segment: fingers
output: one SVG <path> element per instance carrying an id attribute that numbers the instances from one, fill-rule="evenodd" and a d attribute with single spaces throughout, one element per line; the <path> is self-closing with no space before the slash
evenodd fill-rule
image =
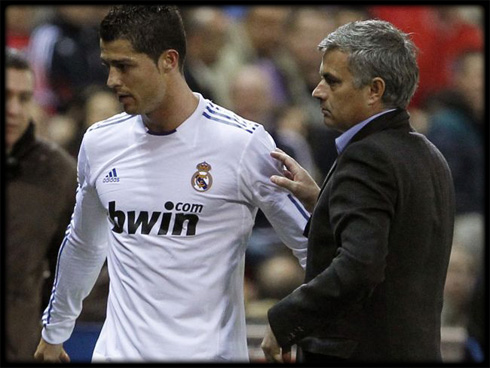
<path id="1" fill-rule="evenodd" d="M 63 350 L 60 354 L 61 355 L 41 354 L 35 355 L 35 360 L 42 362 L 53 363 L 68 363 L 70 362 L 70 358 L 68 354 Z"/>
<path id="2" fill-rule="evenodd" d="M 286 170 L 285 169 L 283 173 L 285 177 L 291 180 L 294 180 L 294 176 L 290 171 Z"/>
<path id="3" fill-rule="evenodd" d="M 34 354 L 34 358 L 36 361 L 54 363 L 70 363 L 70 357 L 63 348 L 62 344 L 50 344 L 41 339 L 41 340 Z"/>
<path id="4" fill-rule="evenodd" d="M 267 362 L 276 363 L 284 363 L 283 358 L 281 351 L 281 348 L 278 343 L 269 325 L 268 325 L 266 329 L 265 335 L 261 345 L 263 351 Z"/>
<path id="5" fill-rule="evenodd" d="M 69 356 L 63 348 L 61 355 L 60 356 L 60 361 L 63 363 L 68 363 L 70 362 L 70 358 Z"/>
<path id="6" fill-rule="evenodd" d="M 262 346 L 262 349 L 264 353 L 267 362 L 274 363 L 283 363 L 283 359 L 280 348 L 269 349 L 266 347 Z"/>
<path id="7" fill-rule="evenodd" d="M 43 354 L 38 351 L 37 350 L 34 354 L 34 359 L 37 361 L 43 361 L 44 359 Z"/>
<path id="8" fill-rule="evenodd" d="M 294 193 L 294 189 L 296 185 L 296 183 L 292 180 L 285 177 L 280 176 L 276 175 L 274 175 L 270 177 L 271 182 L 290 191 Z"/>
<path id="9" fill-rule="evenodd" d="M 283 151 L 278 148 L 275 149 L 275 150 L 270 153 L 272 157 L 284 163 L 289 159 L 293 160 L 294 162 L 294 159 Z"/>
<path id="10" fill-rule="evenodd" d="M 297 171 L 300 167 L 300 166 L 292 157 L 288 155 L 280 149 L 276 149 L 270 153 L 273 158 L 279 161 L 290 171 Z"/>

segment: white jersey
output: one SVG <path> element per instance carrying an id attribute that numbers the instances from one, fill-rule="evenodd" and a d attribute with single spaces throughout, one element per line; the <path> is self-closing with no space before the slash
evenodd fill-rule
<path id="1" fill-rule="evenodd" d="M 302 235 L 308 217 L 307 212 L 292 194 L 270 183 L 270 175 L 281 174 L 281 165 L 269 155 L 276 145 L 261 125 L 244 119 L 197 94 L 200 103 L 194 113 L 174 131 L 164 135 L 150 134 L 139 115 L 120 114 L 92 126 L 85 134 L 78 159 L 79 181 L 75 211 L 60 250 L 51 300 L 43 315 L 43 339 L 52 344 L 65 342 L 71 334 L 85 298 L 92 288 L 107 256 L 110 284 L 106 319 L 94 351 L 93 361 L 248 361 L 243 293 L 244 255 L 258 207 L 263 211 L 285 244 L 293 250 L 301 265 L 305 267 L 307 239 Z"/>

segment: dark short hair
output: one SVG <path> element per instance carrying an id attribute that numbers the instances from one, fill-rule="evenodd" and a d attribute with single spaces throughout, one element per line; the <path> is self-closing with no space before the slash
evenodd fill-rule
<path id="1" fill-rule="evenodd" d="M 28 61 L 26 57 L 19 51 L 15 49 L 11 48 L 6 48 L 6 55 L 5 68 L 11 68 L 19 70 L 27 70 L 32 71 L 32 70 Z"/>
<path id="2" fill-rule="evenodd" d="M 186 54 L 186 37 L 182 19 L 178 7 L 165 5 L 153 5 L 149 6 L 141 5 L 119 5 L 112 7 L 101 23 L 99 33 L 101 39 L 106 42 L 110 42 L 119 39 L 124 39 L 129 41 L 136 52 L 146 53 L 156 63 L 163 52 L 169 49 L 175 49 L 179 54 L 179 68 L 182 73 Z"/>

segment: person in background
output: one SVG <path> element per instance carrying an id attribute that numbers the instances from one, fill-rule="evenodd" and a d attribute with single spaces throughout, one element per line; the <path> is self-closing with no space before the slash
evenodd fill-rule
<path id="1" fill-rule="evenodd" d="M 327 36 L 318 46 L 323 53 L 320 69 L 321 80 L 312 95 L 320 101 L 325 125 L 343 132 L 336 141 L 339 155 L 320 189 L 310 175 L 289 156 L 277 150 L 271 154 L 286 166 L 285 176 L 272 176 L 271 181 L 293 192 L 312 215 L 305 231 L 308 236 L 308 253 L 305 283 L 269 310 L 268 317 L 270 325 L 261 344 L 267 360 L 276 362 L 291 361 L 291 345 L 297 344 L 301 349 L 303 363 L 332 364 L 351 362 L 375 362 L 379 363 L 412 362 L 441 362 L 440 340 L 441 316 L 444 287 L 453 237 L 454 215 L 454 191 L 450 170 L 443 156 L 427 138 L 412 129 L 406 109 L 416 89 L 419 75 L 416 60 L 416 47 L 407 35 L 386 21 L 368 20 L 345 24 Z"/>
<path id="2" fill-rule="evenodd" d="M 105 86 L 91 85 L 86 88 L 82 91 L 69 103 L 67 113 L 57 114 L 49 118 L 46 131 L 49 139 L 56 142 L 67 150 L 72 156 L 77 157 L 79 152 L 81 142 L 84 134 L 90 126 L 99 121 L 104 120 L 116 114 L 121 112 L 121 107 L 117 98 L 111 90 Z"/>
<path id="3" fill-rule="evenodd" d="M 470 50 L 461 54 L 453 66 L 452 83 L 451 87 L 431 96 L 426 105 L 429 118 L 427 136 L 444 155 L 451 169 L 455 188 L 457 215 L 475 213 L 484 214 L 484 178 L 485 174 L 484 151 L 485 122 L 484 117 L 484 64 L 484 56 L 482 52 Z"/>
<path id="4" fill-rule="evenodd" d="M 271 135 L 275 141 L 278 147 L 293 157 L 308 171 L 313 172 L 315 169 L 310 147 L 304 136 L 294 129 L 281 125 L 283 116 L 288 107 L 275 102 L 272 89 L 272 82 L 268 73 L 260 64 L 250 64 L 244 66 L 238 70 L 233 81 L 230 82 L 230 97 L 233 109 L 236 113 L 248 120 L 259 121 Z"/>
<path id="5" fill-rule="evenodd" d="M 318 169 L 318 176 L 305 167 L 319 183 L 326 174 L 336 158 L 335 138 L 340 134 L 336 130 L 323 129 L 323 117 L 311 95 L 318 82 L 318 66 L 321 61 L 321 55 L 311 52 L 325 36 L 335 29 L 335 19 L 333 9 L 328 7 L 297 6 L 288 15 L 282 45 L 286 52 L 281 53 L 278 62 L 282 73 L 286 76 L 285 81 L 290 97 L 285 115 L 290 115 L 287 119 L 289 125 L 304 136 L 308 141 L 312 150 L 315 165 Z"/>
<path id="6" fill-rule="evenodd" d="M 52 283 L 45 282 L 55 268 L 56 255 L 70 218 L 75 202 L 74 191 L 76 187 L 76 161 L 64 150 L 52 143 L 38 138 L 35 133 L 35 125 L 32 119 L 34 80 L 33 72 L 26 58 L 19 52 L 7 48 L 5 63 L 5 111 L 6 183 L 6 227 L 5 262 L 6 312 L 5 316 L 6 358 L 9 362 L 23 363 L 32 361 L 41 327 L 39 321 L 42 311 L 43 296 L 50 293 L 43 290 L 50 287 Z"/>
<path id="7" fill-rule="evenodd" d="M 15 49 L 22 51 L 26 50 L 29 44 L 31 33 L 34 27 L 36 16 L 36 8 L 33 6 L 10 6 L 6 8 L 5 19 L 5 28 L 6 36 L 5 38 L 6 46 Z"/>
<path id="8" fill-rule="evenodd" d="M 216 100 L 227 108 L 231 108 L 231 103 L 229 97 L 229 85 L 240 68 L 247 64 L 261 64 L 271 77 L 274 102 L 279 104 L 287 101 L 288 97 L 285 76 L 278 65 L 279 55 L 285 51 L 281 47 L 290 6 L 263 6 L 248 6 L 244 15 L 238 21 L 233 23 L 229 30 L 229 40 L 223 48 L 217 63 L 217 67 L 225 83 Z"/>
<path id="9" fill-rule="evenodd" d="M 192 7 L 185 9 L 182 14 L 187 38 L 187 54 L 188 58 L 184 66 L 184 72 L 185 78 L 190 88 L 194 91 L 200 93 L 204 97 L 219 104 L 221 103 L 219 97 L 228 86 L 228 81 L 224 80 L 225 76 L 220 71 L 217 64 L 223 49 L 228 41 L 228 35 L 231 23 L 228 15 L 220 7 Z"/>
<path id="10" fill-rule="evenodd" d="M 482 25 L 484 21 L 483 12 L 478 11 L 479 6 L 430 6 L 410 4 L 404 5 L 391 5 L 373 5 L 367 7 L 372 17 L 388 21 L 401 30 L 412 35 L 414 42 L 420 50 L 418 60 L 420 79 L 419 85 L 410 103 L 409 108 L 422 107 L 425 101 L 429 96 L 450 86 L 454 60 L 464 51 L 470 49 L 483 51 L 484 45 L 484 34 Z M 476 8 L 480 16 L 468 16 L 466 11 Z"/>
<path id="11" fill-rule="evenodd" d="M 461 244 L 453 243 L 447 274 L 444 292 L 444 303 L 441 316 L 441 323 L 443 326 L 460 327 L 466 327 L 468 321 L 471 299 L 471 293 L 474 288 L 479 269 L 478 264 L 468 248 Z"/>
<path id="12" fill-rule="evenodd" d="M 467 362 L 481 363 L 489 359 L 486 355 L 489 350 L 484 348 L 488 346 L 488 334 L 486 333 L 488 325 L 488 299 L 486 296 L 488 278 L 485 280 L 485 270 L 481 267 L 476 282 L 472 290 L 468 323 L 466 327 L 467 331 L 467 337 L 465 342 L 464 351 L 465 356 L 464 360 Z"/>
<path id="13" fill-rule="evenodd" d="M 92 288 L 106 258 L 110 281 L 106 318 L 94 350 L 92 361 L 117 362 L 200 362 L 249 361 L 243 291 L 245 251 L 257 211 L 261 209 L 303 267 L 306 262 L 306 239 L 301 232 L 307 221 L 306 212 L 297 199 L 286 190 L 271 184 L 269 176 L 281 173 L 281 166 L 268 153 L 276 147 L 273 140 L 260 123 L 249 121 L 193 92 L 186 83 L 183 72 L 186 55 L 186 37 L 180 11 L 176 6 L 155 5 L 147 6 L 122 5 L 113 7 L 102 21 L 100 27 L 101 61 L 108 69 L 107 85 L 113 89 L 123 106 L 124 112 L 92 125 L 84 135 L 78 159 L 79 188 L 72 222 L 59 254 L 53 293 L 44 313 L 42 336 L 35 355 L 36 359 L 46 362 L 66 362 L 70 359 L 62 346 L 71 334 L 82 307 L 82 302 Z"/>
<path id="14" fill-rule="evenodd" d="M 38 102 L 51 114 L 66 112 L 69 103 L 84 89 L 88 86 L 95 84 L 103 86 L 105 82 L 105 73 L 99 59 L 100 50 L 98 44 L 97 26 L 102 16 L 107 10 L 108 6 L 72 5 L 54 7 L 55 12 L 50 20 L 35 27 L 29 40 L 28 55 L 36 76 L 35 96 Z"/>

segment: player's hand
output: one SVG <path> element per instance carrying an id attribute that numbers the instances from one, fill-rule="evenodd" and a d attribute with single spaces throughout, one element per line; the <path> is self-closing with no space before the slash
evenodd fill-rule
<path id="1" fill-rule="evenodd" d="M 271 152 L 271 156 L 281 162 L 285 167 L 284 176 L 273 175 L 270 179 L 273 183 L 288 190 L 297 198 L 301 201 L 303 205 L 310 213 L 312 212 L 318 197 L 320 191 L 319 187 L 309 173 L 291 157 L 281 150 L 277 149 Z"/>
<path id="2" fill-rule="evenodd" d="M 63 344 L 50 344 L 46 342 L 42 337 L 34 354 L 34 359 L 41 362 L 58 363 L 69 363 L 70 361 L 69 356 L 63 348 Z"/>
<path id="3" fill-rule="evenodd" d="M 267 325 L 266 332 L 263 340 L 261 344 L 261 347 L 264 353 L 265 357 L 268 362 L 275 363 L 291 363 L 291 352 L 290 348 L 285 349 L 281 349 L 269 325 Z"/>

